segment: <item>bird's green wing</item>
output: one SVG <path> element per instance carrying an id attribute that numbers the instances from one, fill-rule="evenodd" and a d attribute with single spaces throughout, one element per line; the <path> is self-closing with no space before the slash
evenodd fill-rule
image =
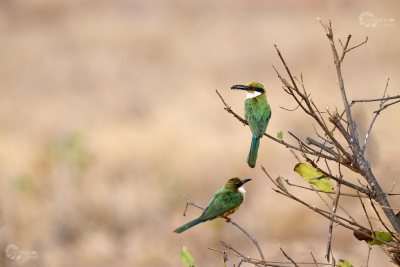
<path id="1" fill-rule="evenodd" d="M 239 206 L 243 201 L 243 195 L 239 192 L 234 192 L 226 190 L 221 190 L 215 194 L 213 198 L 207 207 L 199 218 L 203 220 L 210 220 L 214 219 L 223 214 Z"/>
<path id="2" fill-rule="evenodd" d="M 245 102 L 245 117 L 248 123 L 253 134 L 257 137 L 261 137 L 265 132 L 268 125 L 269 120 L 271 116 L 271 109 L 269 105 L 265 99 L 247 99 Z"/>
<path id="3" fill-rule="evenodd" d="M 271 109 L 269 105 L 267 105 L 267 106 L 264 113 L 263 114 L 260 121 L 263 121 L 263 126 L 265 122 L 265 129 L 269 126 L 268 125 L 269 121 L 271 117 L 272 113 Z M 265 131 L 264 129 L 264 133 Z"/>

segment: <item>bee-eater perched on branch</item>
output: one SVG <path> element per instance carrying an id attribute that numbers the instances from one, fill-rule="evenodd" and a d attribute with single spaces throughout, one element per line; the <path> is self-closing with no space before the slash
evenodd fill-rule
<path id="1" fill-rule="evenodd" d="M 252 140 L 250 149 L 247 160 L 248 165 L 252 168 L 255 168 L 259 148 L 260 140 L 265 132 L 269 122 L 271 115 L 271 109 L 268 103 L 266 96 L 265 89 L 263 84 L 258 82 L 252 82 L 246 85 L 234 85 L 230 89 L 243 90 L 247 91 L 247 94 L 245 102 L 244 114 L 250 128 L 252 132 Z"/>
<path id="2" fill-rule="evenodd" d="M 252 179 L 248 179 L 230 178 L 226 183 L 223 188 L 222 188 L 216 192 L 206 208 L 203 212 L 198 218 L 183 225 L 175 229 L 173 232 L 180 233 L 200 223 L 220 217 L 225 217 L 233 213 L 237 210 L 244 200 L 244 195 L 246 191 L 244 190 L 243 185 Z"/>

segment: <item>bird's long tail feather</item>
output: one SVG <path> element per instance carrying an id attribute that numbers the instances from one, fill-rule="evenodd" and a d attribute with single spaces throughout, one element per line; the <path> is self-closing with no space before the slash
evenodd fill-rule
<path id="1" fill-rule="evenodd" d="M 197 218 L 199 219 L 196 219 L 185 224 L 175 229 L 174 232 L 179 233 L 181 233 L 198 224 L 204 222 L 204 220 Z"/>
<path id="2" fill-rule="evenodd" d="M 253 168 L 255 167 L 257 158 L 260 141 L 260 138 L 253 136 L 252 139 L 251 145 L 247 160 L 248 164 L 251 168 Z"/>

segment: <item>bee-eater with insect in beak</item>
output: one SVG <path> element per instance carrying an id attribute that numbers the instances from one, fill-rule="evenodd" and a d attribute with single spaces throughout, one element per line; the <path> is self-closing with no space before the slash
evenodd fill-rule
<path id="1" fill-rule="evenodd" d="M 198 218 L 183 225 L 175 229 L 174 232 L 181 233 L 194 226 L 200 223 L 207 221 L 212 220 L 216 218 L 221 217 L 229 220 L 228 216 L 233 213 L 237 210 L 244 200 L 244 195 L 246 191 L 244 190 L 243 185 L 252 179 L 248 179 L 230 178 L 226 183 L 221 189 L 216 192 L 206 208 L 203 212 Z"/>
<path id="2" fill-rule="evenodd" d="M 243 90 L 247 91 L 247 94 L 245 102 L 244 113 L 245 117 L 252 132 L 252 140 L 250 149 L 247 160 L 248 165 L 252 168 L 255 168 L 259 148 L 260 140 L 265 132 L 271 117 L 271 109 L 267 101 L 265 89 L 263 84 L 259 82 L 252 82 L 246 85 L 234 85 L 230 89 Z"/>

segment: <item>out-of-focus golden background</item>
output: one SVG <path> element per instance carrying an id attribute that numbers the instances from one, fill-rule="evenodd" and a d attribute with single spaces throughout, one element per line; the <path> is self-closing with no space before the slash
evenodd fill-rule
<path id="1" fill-rule="evenodd" d="M 295 259 L 311 261 L 308 250 L 312 250 L 319 260 L 323 260 L 327 235 L 328 223 L 305 208 L 276 194 L 259 167 L 263 165 L 274 177 L 280 175 L 302 185 L 301 179 L 292 170 L 297 161 L 287 149 L 267 139 L 262 140 L 257 167 L 251 170 L 245 163 L 251 139 L 250 131 L 224 111 L 214 89 L 218 89 L 234 109 L 242 114 L 244 93 L 230 90 L 231 85 L 256 80 L 266 84 L 273 114 L 267 131 L 273 135 L 282 130 L 286 140 L 291 141 L 286 131 L 290 130 L 302 137 L 314 131 L 312 122 L 299 112 L 287 112 L 279 107 L 294 108 L 295 104 L 283 91 L 271 65 L 283 70 L 273 46 L 277 44 L 297 76 L 303 73 L 306 85 L 320 108 L 342 108 L 327 38 L 315 18 L 332 19 L 336 35 L 343 39 L 352 32 L 354 45 L 369 36 L 368 44 L 350 54 L 343 65 L 349 99 L 381 97 L 387 77 L 391 77 L 389 94 L 400 94 L 400 4 L 399 0 L 371 1 L 227 1 L 166 1 L 2 0 L 0 4 L 0 242 L 0 266 L 181 266 L 179 254 L 182 246 L 187 246 L 200 266 L 221 266 L 221 255 L 206 248 L 218 246 L 218 240 L 224 240 L 250 256 L 258 257 L 255 248 L 237 229 L 221 220 L 206 223 L 179 235 L 172 233 L 174 228 L 197 216 L 200 211 L 190 208 L 186 217 L 182 216 L 185 203 L 183 193 L 200 205 L 206 205 L 213 192 L 232 176 L 254 178 L 247 186 L 247 201 L 233 218 L 257 238 L 269 260 L 281 260 L 280 245 Z M 399 177 L 399 107 L 392 107 L 380 116 L 372 133 L 368 157 L 386 192 Z M 366 263 L 367 246 L 356 241 L 349 232 L 335 226 L 334 249 L 336 258 L 346 258 L 358 266 Z M 354 111 L 363 135 L 376 104 L 355 106 Z M 381 251 L 374 247 L 370 266 L 390 265 Z M 356 219 L 365 222 L 358 201 L 343 199 L 343 205 L 349 204 Z M 321 206 L 321 200 L 303 193 L 304 199 Z M 399 199 L 392 198 L 393 206 L 400 207 Z M 4 252 L 19 252 L 18 259 Z M 231 267 L 236 260 L 231 257 L 229 263 Z"/>

